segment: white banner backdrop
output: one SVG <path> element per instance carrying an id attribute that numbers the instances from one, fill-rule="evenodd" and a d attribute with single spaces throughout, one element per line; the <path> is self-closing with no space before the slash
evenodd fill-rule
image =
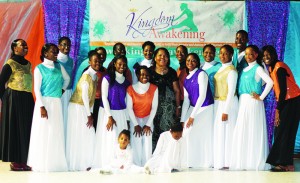
<path id="1" fill-rule="evenodd" d="M 175 47 L 182 43 L 188 47 L 202 47 L 206 44 L 210 43 L 218 47 L 224 44 L 234 44 L 235 32 L 243 28 L 244 2 L 240 1 L 237 2 L 231 1 L 164 1 L 130 0 L 113 1 L 103 0 L 91 0 L 90 5 L 90 36 L 91 46 L 111 46 L 117 42 L 121 42 L 128 46 L 140 46 L 145 41 L 153 41 L 157 46 Z"/>

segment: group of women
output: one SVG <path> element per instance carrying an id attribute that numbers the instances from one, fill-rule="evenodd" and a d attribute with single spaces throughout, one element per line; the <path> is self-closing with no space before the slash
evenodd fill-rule
<path id="1" fill-rule="evenodd" d="M 187 141 L 187 154 L 188 168 L 207 168 L 243 170 L 267 170 L 273 165 L 272 171 L 293 171 L 293 149 L 300 115 L 295 111 L 300 105 L 300 91 L 288 66 L 279 60 L 276 51 L 271 45 L 262 48 L 263 58 L 259 57 L 261 51 L 254 45 L 246 46 L 248 35 L 243 31 L 239 31 L 236 36 L 236 43 L 240 54 L 244 53 L 238 61 L 236 67 L 233 63 L 234 48 L 224 44 L 220 49 L 219 56 L 220 62 L 215 61 L 216 49 L 213 45 L 206 45 L 203 49 L 204 64 L 200 64 L 200 57 L 194 53 L 188 53 L 188 49 L 182 45 L 176 47 L 176 56 L 180 64 L 177 73 L 170 65 L 170 54 L 166 48 L 155 49 L 154 42 L 147 41 L 142 45 L 144 58 L 135 64 L 131 72 L 127 67 L 126 48 L 121 42 L 114 46 L 114 57 L 106 70 L 103 66 L 106 56 L 105 48 L 98 48 L 89 52 L 89 62 L 74 90 L 66 97 L 67 109 L 62 108 L 61 98 L 70 88 L 70 76 L 72 72 L 72 62 L 68 55 L 71 42 L 66 38 L 59 41 L 59 46 L 52 44 L 45 44 L 41 51 L 41 63 L 34 69 L 34 90 L 36 97 L 35 108 L 31 90 L 31 65 L 24 57 L 28 51 L 26 41 L 19 39 L 14 41 L 11 46 L 12 56 L 3 67 L 0 77 L 0 91 L 2 102 L 1 134 L 0 139 L 0 158 L 11 163 L 11 169 L 17 171 L 27 170 L 42 171 L 79 171 L 94 168 L 105 168 L 110 162 L 119 133 L 126 128 L 130 130 L 134 164 L 142 167 L 151 156 L 161 133 L 170 129 L 173 124 L 181 122 L 184 127 L 184 135 Z M 263 100 L 271 90 L 273 85 L 278 103 L 275 119 L 276 130 L 273 146 L 269 155 L 265 112 Z M 270 74 L 266 71 L 262 61 L 268 66 Z M 97 111 L 96 118 L 92 111 Z"/>

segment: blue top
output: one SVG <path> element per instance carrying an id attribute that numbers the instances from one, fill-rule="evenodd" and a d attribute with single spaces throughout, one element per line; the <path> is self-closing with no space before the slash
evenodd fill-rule
<path id="1" fill-rule="evenodd" d="M 49 68 L 47 67 L 42 64 L 40 64 L 37 66 L 42 76 L 41 92 L 42 96 L 47 97 L 51 97 L 60 98 L 62 94 L 62 89 L 64 80 L 61 71 L 61 67 L 59 63 L 55 63 L 54 61 L 54 68 Z"/>
<path id="2" fill-rule="evenodd" d="M 255 76 L 258 67 L 260 67 L 260 65 L 259 64 L 255 64 L 250 70 L 241 72 L 240 81 L 238 87 L 238 91 L 239 95 L 244 94 L 250 94 L 253 92 L 254 92 L 260 95 L 262 92 L 262 79 L 261 79 L 257 82 L 256 83 Z"/>
<path id="3" fill-rule="evenodd" d="M 200 94 L 199 91 L 200 85 L 198 83 L 198 77 L 199 73 L 203 71 L 204 72 L 202 69 L 198 69 L 193 75 L 190 79 L 186 78 L 184 82 L 184 88 L 187 90 L 191 106 L 195 107 L 195 106 Z M 209 84 L 206 86 L 200 86 L 202 87 L 207 87 L 206 97 L 201 107 L 204 107 L 213 104 L 214 102 L 213 96 L 211 92 L 210 86 Z"/>
<path id="4" fill-rule="evenodd" d="M 214 76 L 218 70 L 219 70 L 222 65 L 220 62 L 216 62 L 215 65 L 214 65 L 208 69 L 204 71 L 208 74 L 208 75 L 210 87 L 212 94 L 214 94 Z"/>

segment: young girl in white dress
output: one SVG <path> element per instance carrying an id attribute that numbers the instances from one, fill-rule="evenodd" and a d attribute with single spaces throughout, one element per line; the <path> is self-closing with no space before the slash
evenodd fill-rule
<path id="1" fill-rule="evenodd" d="M 265 170 L 270 169 L 270 165 L 266 164 L 266 160 L 269 152 L 268 143 L 266 121 L 265 111 L 263 99 L 265 98 L 272 88 L 274 82 L 264 70 L 259 55 L 259 48 L 254 45 L 248 45 L 245 51 L 245 58 L 248 64 L 241 73 L 238 86 L 239 100 L 239 110 L 235 129 L 233 135 L 230 169 L 241 170 Z M 262 84 L 263 80 L 266 84 L 265 89 L 262 91 Z"/>
<path id="2" fill-rule="evenodd" d="M 125 55 L 117 55 L 111 62 L 107 70 L 108 74 L 103 77 L 102 84 L 102 96 L 103 106 L 101 106 L 99 110 L 97 130 L 96 131 L 96 140 L 94 156 L 93 163 L 93 168 L 102 168 L 106 165 L 108 165 L 111 161 L 114 147 L 117 143 L 117 139 L 120 132 L 124 129 L 128 129 L 127 119 L 129 119 L 126 108 L 126 92 L 127 88 L 130 84 L 128 80 L 124 76 L 126 72 L 127 66 L 127 59 Z"/>
<path id="3" fill-rule="evenodd" d="M 88 53 L 89 61 L 90 66 L 82 75 L 71 98 L 68 109 L 68 119 L 66 149 L 66 154 L 69 170 L 74 171 L 80 171 L 89 169 L 92 165 L 93 156 L 94 152 L 95 138 L 95 130 L 93 126 L 93 122 L 94 120 L 91 113 L 93 109 L 97 84 L 97 72 L 100 67 L 100 58 L 98 53 L 94 49 Z"/>
<path id="4" fill-rule="evenodd" d="M 111 162 L 102 169 L 100 171 L 101 174 L 120 173 L 141 173 L 144 171 L 143 167 L 137 166 L 133 163 L 133 154 L 129 144 L 130 142 L 130 131 L 128 130 L 122 130 L 119 135 L 118 138 L 118 142 L 119 143 L 114 146 L 113 155 Z"/>
<path id="5" fill-rule="evenodd" d="M 133 160 L 136 165 L 140 166 L 144 166 L 147 160 L 151 157 L 152 153 L 152 142 L 153 120 L 157 110 L 158 102 L 158 91 L 157 86 L 149 83 L 149 69 L 145 66 L 138 66 L 136 69 L 136 74 L 139 81 L 135 84 L 128 87 L 127 90 L 126 101 L 127 99 L 127 107 L 130 119 L 131 141 L 131 145 L 134 153 Z"/>
<path id="6" fill-rule="evenodd" d="M 214 96 L 215 100 L 214 109 L 215 114 L 214 127 L 214 169 L 228 169 L 230 161 L 231 153 L 232 141 L 232 137 L 234 129 L 236 122 L 238 107 L 238 99 L 236 93 L 237 76 L 237 72 L 235 68 L 232 64 L 232 57 L 234 50 L 230 45 L 223 45 L 220 49 L 219 57 L 222 64 L 221 68 L 217 72 L 214 77 L 215 92 Z"/>
<path id="7" fill-rule="evenodd" d="M 188 75 L 184 82 L 184 100 L 182 109 L 181 122 L 184 123 L 184 131 L 187 142 L 187 152 L 188 166 L 194 168 L 198 168 L 203 167 L 208 168 L 213 166 L 213 106 L 214 100 L 210 88 L 208 77 L 205 71 L 199 68 L 200 66 L 200 59 L 198 55 L 194 53 L 188 53 L 186 61 L 186 67 L 188 70 Z"/>
<path id="8" fill-rule="evenodd" d="M 62 91 L 66 89 L 70 80 L 68 75 L 63 66 L 56 62 L 57 58 L 58 50 L 57 46 L 51 43 L 47 43 L 42 47 L 41 54 L 41 59 L 43 63 L 37 66 L 34 71 L 34 88 L 36 99 L 35 107 L 33 117 L 32 125 L 28 161 L 28 165 L 31 166 L 33 171 L 49 172 L 54 171 L 67 171 L 67 164 L 65 156 L 65 140 L 63 122 L 62 108 L 61 99 Z"/>

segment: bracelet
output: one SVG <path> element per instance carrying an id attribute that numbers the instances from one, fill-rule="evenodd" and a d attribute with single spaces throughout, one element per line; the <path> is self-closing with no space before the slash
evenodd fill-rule
<path id="1" fill-rule="evenodd" d="M 181 109 L 181 106 L 177 106 L 178 109 Z"/>

